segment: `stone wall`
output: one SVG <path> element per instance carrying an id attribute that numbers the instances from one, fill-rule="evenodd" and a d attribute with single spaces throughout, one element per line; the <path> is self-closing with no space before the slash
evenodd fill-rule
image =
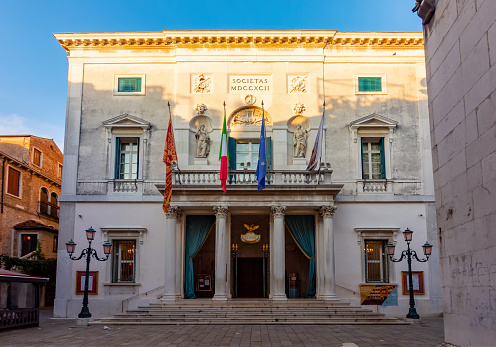
<path id="1" fill-rule="evenodd" d="M 436 4 L 436 11 L 431 21 L 424 27 L 430 118 L 438 228 L 442 254 L 444 293 L 445 330 L 446 342 L 463 346 L 493 346 L 496 339 L 496 234 L 494 227 L 496 223 L 496 113 L 496 2 L 492 0 L 439 0 Z"/>

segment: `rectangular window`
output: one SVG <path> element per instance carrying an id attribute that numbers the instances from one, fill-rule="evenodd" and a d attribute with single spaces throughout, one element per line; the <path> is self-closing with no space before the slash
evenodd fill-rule
<path id="1" fill-rule="evenodd" d="M 385 170 L 384 142 L 384 138 L 376 138 L 366 139 L 362 138 L 362 179 L 386 179 Z"/>
<path id="2" fill-rule="evenodd" d="M 57 176 L 60 180 L 62 177 L 62 175 L 63 165 L 59 163 L 58 166 Z"/>
<path id="3" fill-rule="evenodd" d="M 382 78 L 378 77 L 359 77 L 358 80 L 358 91 L 361 92 L 382 92 Z"/>
<path id="4" fill-rule="evenodd" d="M 139 138 L 134 137 L 132 138 L 124 138 L 120 137 L 116 139 L 116 172 L 115 179 L 138 179 L 139 151 Z"/>
<path id="5" fill-rule="evenodd" d="M 121 93 L 140 93 L 141 91 L 141 83 L 142 79 L 140 78 L 118 78 L 118 92 Z"/>
<path id="6" fill-rule="evenodd" d="M 52 251 L 55 252 L 57 252 L 58 246 L 58 236 L 55 235 L 53 239 L 53 247 Z"/>
<path id="7" fill-rule="evenodd" d="M 41 167 L 41 159 L 42 153 L 38 149 L 34 148 L 33 153 L 33 164 L 38 166 Z"/>
<path id="8" fill-rule="evenodd" d="M 136 263 L 136 240 L 113 240 L 112 257 L 112 283 L 135 283 Z"/>
<path id="9" fill-rule="evenodd" d="M 20 197 L 20 179 L 21 175 L 20 171 L 16 170 L 9 166 L 8 171 L 8 176 L 7 193 L 8 193 L 15 196 Z"/>
<path id="10" fill-rule="evenodd" d="M 250 163 L 250 169 L 255 169 L 258 162 L 259 146 L 259 140 L 236 140 L 236 170 L 241 170 L 245 167 L 240 166 L 243 162 L 246 168 L 247 163 Z"/>
<path id="11" fill-rule="evenodd" d="M 388 265 L 387 256 L 385 250 L 386 240 L 365 240 L 365 276 L 366 282 L 374 282 L 387 283 L 389 282 Z"/>
<path id="12" fill-rule="evenodd" d="M 21 234 L 21 257 L 34 251 L 36 251 L 37 247 L 37 235 L 33 234 Z"/>

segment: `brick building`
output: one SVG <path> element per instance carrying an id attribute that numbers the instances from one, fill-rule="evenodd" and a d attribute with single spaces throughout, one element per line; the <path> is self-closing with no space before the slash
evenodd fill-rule
<path id="1" fill-rule="evenodd" d="M 0 135 L 0 163 L 1 185 L 0 208 L 0 254 L 22 257 L 35 250 L 39 239 L 42 250 L 46 257 L 55 258 L 58 238 L 59 210 L 58 198 L 60 194 L 63 154 L 53 140 L 30 135 Z"/>

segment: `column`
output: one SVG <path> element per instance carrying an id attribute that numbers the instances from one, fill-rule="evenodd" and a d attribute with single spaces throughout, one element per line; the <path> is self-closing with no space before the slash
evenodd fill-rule
<path id="1" fill-rule="evenodd" d="M 324 261 L 323 268 L 324 273 L 323 275 L 324 283 L 322 287 L 323 291 L 319 296 L 319 299 L 330 300 L 337 300 L 335 288 L 335 262 L 334 241 L 333 218 L 337 206 L 329 205 L 325 205 L 320 208 L 320 213 L 323 220 L 323 234 L 321 239 L 324 243 L 323 252 L 324 252 L 323 257 Z"/>
<path id="2" fill-rule="evenodd" d="M 165 273 L 164 294 L 161 299 L 169 301 L 174 301 L 180 296 L 176 289 L 177 268 L 176 263 L 176 227 L 178 214 L 180 213 L 178 207 L 170 207 L 166 213 L 165 257 Z"/>
<path id="3" fill-rule="evenodd" d="M 274 230 L 273 245 L 271 245 L 271 261 L 273 266 L 272 269 L 272 279 L 273 283 L 272 287 L 273 291 L 272 296 L 272 300 L 287 300 L 285 292 L 285 241 L 284 218 L 286 207 L 282 206 L 272 206 L 272 210 L 274 225 Z"/>
<path id="4" fill-rule="evenodd" d="M 216 206 L 214 207 L 216 218 L 216 232 L 215 255 L 215 292 L 213 300 L 227 300 L 226 289 L 227 275 L 226 242 L 226 219 L 228 211 L 228 208 L 224 206 Z"/>

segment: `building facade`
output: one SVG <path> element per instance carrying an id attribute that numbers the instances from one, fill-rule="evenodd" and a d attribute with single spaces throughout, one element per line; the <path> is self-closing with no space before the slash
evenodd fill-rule
<path id="1" fill-rule="evenodd" d="M 27 256 L 38 248 L 36 243 L 40 243 L 42 252 L 49 258 L 55 258 L 57 254 L 59 207 L 58 199 L 61 189 L 63 154 L 53 140 L 30 135 L 0 135 L 0 150 L 2 191 L 0 209 L 0 254 L 18 257 Z"/>
<path id="2" fill-rule="evenodd" d="M 428 86 L 437 215 L 442 264 L 445 334 L 446 342 L 461 346 L 493 346 L 496 339 L 496 235 L 494 227 L 496 223 L 496 205 L 494 196 L 496 189 L 496 140 L 495 136 L 496 124 L 496 3 L 492 1 L 472 1 L 424 0 L 419 2 L 419 16 L 423 17 Z"/>
<path id="3" fill-rule="evenodd" d="M 250 297 L 271 300 L 311 297 L 369 305 L 381 312 L 402 316 L 408 311 L 408 296 L 403 291 L 406 262 L 394 264 L 387 259 L 384 248 L 389 241 L 406 248 L 401 231 L 407 228 L 414 230 L 413 246 L 419 251 L 426 240 L 437 246 L 423 45 L 421 33 L 377 33 L 322 31 L 168 31 L 149 33 L 54 34 L 69 56 L 69 78 L 63 183 L 61 201 L 62 211 L 55 316 L 74 316 L 81 307 L 80 279 L 85 263 L 69 261 L 64 244 L 71 239 L 86 248 L 85 229 L 91 226 L 97 230 L 95 245 L 108 241 L 114 245 L 108 262 L 92 262 L 94 294 L 89 303 L 95 317 L 120 312 L 125 303 L 131 307 L 150 300 L 171 301 L 199 297 L 222 301 Z M 438 254 L 436 250 L 428 263 L 414 263 L 417 306 L 420 315 L 435 315 L 442 311 Z M 178 158 L 174 169 L 171 207 L 165 214 L 162 210 L 165 168 L 162 159 L 169 117 L 169 103 Z M 226 194 L 221 190 L 219 178 L 219 151 L 224 116 L 227 124 L 229 171 Z M 265 190 L 258 192 L 255 172 L 258 160 L 262 119 L 265 123 L 267 173 Z M 324 114 L 324 154 L 317 171 L 305 171 Z"/>

